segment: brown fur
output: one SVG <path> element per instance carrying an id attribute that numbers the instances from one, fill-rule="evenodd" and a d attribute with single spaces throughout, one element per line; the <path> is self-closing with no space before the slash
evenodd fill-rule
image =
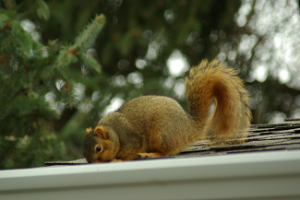
<path id="1" fill-rule="evenodd" d="M 170 98 L 161 96 L 144 96 L 132 99 L 115 112 L 109 114 L 100 120 L 92 135 L 88 133 L 92 132 L 88 128 L 84 146 L 84 154 L 89 162 L 98 162 L 128 160 L 147 157 L 154 157 L 177 154 L 183 149 L 199 139 L 208 139 L 221 145 L 227 139 L 233 139 L 245 137 L 247 134 L 247 129 L 250 125 L 251 113 L 248 107 L 248 103 L 249 99 L 242 80 L 237 75 L 234 69 L 229 67 L 224 68 L 216 59 L 209 63 L 204 59 L 198 66 L 191 69 L 186 79 L 186 95 L 189 108 L 189 114 L 185 112 L 179 104 L 174 100 Z M 215 111 L 208 120 L 210 107 L 214 99 L 216 103 Z M 101 151 L 96 153 L 97 144 L 101 146 Z"/>
<path id="2" fill-rule="evenodd" d="M 248 106 L 249 99 L 242 80 L 237 75 L 234 69 L 229 67 L 225 68 L 216 60 L 209 63 L 206 59 L 200 63 L 199 66 L 190 71 L 189 75 L 186 79 L 187 97 L 188 103 L 192 102 L 194 107 L 189 107 L 195 114 L 196 118 L 199 119 L 198 123 L 200 127 L 205 126 L 203 133 L 210 139 L 215 140 L 220 140 L 240 138 L 246 136 L 247 129 L 250 125 L 251 116 L 251 112 Z M 202 108 L 211 103 L 212 99 L 216 98 L 216 108 L 211 118 L 206 123 L 205 121 L 209 114 L 207 109 Z M 200 91 L 197 93 L 192 91 Z"/>

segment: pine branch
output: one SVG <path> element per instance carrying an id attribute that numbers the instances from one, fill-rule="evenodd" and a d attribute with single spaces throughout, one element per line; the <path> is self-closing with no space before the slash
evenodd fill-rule
<path id="1" fill-rule="evenodd" d="M 0 16 L 0 29 L 1 29 L 5 26 L 6 22 L 8 19 L 6 15 L 1 13 Z"/>
<path id="2" fill-rule="evenodd" d="M 81 58 L 81 60 L 85 62 L 88 66 L 92 68 L 99 73 L 101 72 L 101 66 L 93 57 L 89 56 L 88 56 L 85 54 L 81 52 L 78 53 L 79 58 Z"/>
<path id="3" fill-rule="evenodd" d="M 67 82 L 69 82 L 69 78 L 68 77 L 64 72 L 65 71 L 59 70 L 57 70 L 57 73 L 60 78 L 64 83 L 63 91 L 66 92 L 67 92 L 68 98 L 68 99 L 70 106 L 73 106 L 73 103 L 71 93 L 71 85 Z"/>
<path id="4" fill-rule="evenodd" d="M 97 36 L 102 29 L 105 23 L 105 16 L 103 15 L 99 15 L 101 16 L 97 16 L 76 39 L 74 45 L 70 47 L 63 47 L 60 51 L 55 63 L 55 67 L 59 69 L 60 67 L 69 65 L 73 62 L 74 62 L 78 61 L 76 56 L 82 57 L 80 58 L 85 61 L 90 66 L 96 70 L 96 71 L 100 72 L 100 66 L 97 62 L 97 61 L 92 58 L 89 58 L 82 53 L 86 51 L 94 42 L 95 41 Z"/>
<path id="5" fill-rule="evenodd" d="M 70 106 L 73 106 L 73 100 L 72 102 L 71 91 L 70 93 L 71 89 L 70 84 L 69 84 L 65 82 L 64 85 L 64 89 L 67 93 L 68 94 L 68 98 Z"/>
<path id="6" fill-rule="evenodd" d="M 6 5 L 9 9 L 9 10 L 13 10 L 13 4 L 14 4 L 16 3 L 12 0 L 8 0 L 4 1 Z"/>
<path id="7" fill-rule="evenodd" d="M 11 37 L 4 38 L 0 43 L 0 47 L 1 49 L 5 49 L 9 47 L 17 38 L 17 36 L 9 36 Z"/>
<path id="8" fill-rule="evenodd" d="M 58 117 L 58 113 L 51 109 L 49 109 L 48 103 L 44 101 L 46 100 L 43 98 L 33 98 L 24 96 L 22 97 L 15 98 L 8 104 L 10 105 L 1 106 L 1 111 L 6 111 L 2 113 L 1 118 L 3 118 L 14 113 L 18 113 L 18 116 L 25 116 L 29 114 L 30 114 L 36 110 L 38 110 L 40 114 L 40 117 L 46 118 L 53 117 L 51 118 L 56 118 Z"/>
<path id="9" fill-rule="evenodd" d="M 20 50 L 21 50 L 22 54 L 20 55 L 23 55 L 28 56 L 33 49 L 32 49 L 33 41 L 32 36 L 28 33 L 21 27 L 20 23 L 14 22 L 16 23 L 12 23 L 11 28 L 11 32 L 8 36 L 3 38 L 0 42 L 0 48 L 2 49 L 13 48 L 18 47 L 15 49 Z"/>
<path id="10" fill-rule="evenodd" d="M 77 61 L 77 59 L 73 52 L 73 50 L 69 47 L 70 48 L 63 46 L 60 51 L 55 63 L 55 67 L 58 69 L 62 67 L 63 66 L 68 66 L 72 63 Z"/>
<path id="11" fill-rule="evenodd" d="M 96 18 L 88 25 L 87 26 L 85 30 L 76 38 L 75 43 L 72 48 L 75 52 L 79 49 L 84 52 L 85 51 L 93 44 L 96 39 L 97 36 L 102 29 L 104 25 L 106 20 L 104 15 L 99 15 L 101 16 L 96 16 Z"/>
<path id="12" fill-rule="evenodd" d="M 45 20 L 48 20 L 50 16 L 50 11 L 48 6 L 45 1 L 41 0 L 36 0 L 37 6 L 38 4 L 38 8 L 37 12 L 39 17 Z"/>
<path id="13" fill-rule="evenodd" d="M 33 42 L 32 36 L 23 30 L 17 37 L 16 40 L 17 42 L 20 46 L 22 51 L 25 56 L 29 56 L 30 52 L 32 49 L 32 40 Z"/>

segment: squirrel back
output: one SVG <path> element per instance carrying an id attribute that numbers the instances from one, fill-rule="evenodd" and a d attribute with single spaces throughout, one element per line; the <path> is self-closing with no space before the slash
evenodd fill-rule
<path id="1" fill-rule="evenodd" d="M 186 79 L 186 96 L 190 113 L 185 112 L 178 102 L 171 98 L 162 96 L 143 96 L 135 98 L 129 101 L 116 111 L 109 114 L 99 121 L 95 129 L 87 129 L 86 134 L 87 134 L 84 145 L 84 154 L 88 162 L 100 162 L 120 160 L 130 160 L 138 158 L 164 156 L 177 154 L 185 148 L 200 139 L 208 139 L 215 141 L 230 139 L 241 138 L 247 135 L 247 128 L 250 126 L 251 114 L 248 104 L 249 99 L 243 83 L 232 68 L 224 67 L 216 60 L 209 63 L 204 59 L 198 66 L 191 69 Z M 210 118 L 208 120 L 210 107 L 215 99 L 216 104 L 215 109 Z"/>

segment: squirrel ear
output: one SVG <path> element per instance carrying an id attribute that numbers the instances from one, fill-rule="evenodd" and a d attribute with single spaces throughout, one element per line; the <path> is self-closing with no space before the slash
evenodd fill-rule
<path id="1" fill-rule="evenodd" d="M 102 126 L 98 126 L 100 127 L 96 127 L 94 133 L 94 134 L 103 139 L 108 139 L 108 137 L 107 133 Z"/>
<path id="2" fill-rule="evenodd" d="M 87 128 L 86 131 L 86 135 L 88 135 L 92 130 L 92 128 Z"/>

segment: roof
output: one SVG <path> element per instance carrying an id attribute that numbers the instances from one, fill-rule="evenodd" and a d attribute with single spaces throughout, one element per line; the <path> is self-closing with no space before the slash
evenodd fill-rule
<path id="1" fill-rule="evenodd" d="M 289 119 L 285 123 L 261 125 L 253 125 L 250 130 L 252 132 L 245 143 L 237 145 L 229 145 L 220 147 L 214 146 L 206 146 L 204 141 L 198 143 L 176 156 L 167 158 L 142 160 L 114 163 L 90 164 L 83 164 L 86 160 L 50 163 L 53 167 L 48 167 L 0 171 L 0 199 L 81 199 L 85 198 L 118 199 L 146 199 L 250 199 L 300 199 L 300 131 L 300 120 Z M 57 164 L 72 165 L 76 164 L 76 166 L 56 166 Z"/>
<path id="2" fill-rule="evenodd" d="M 218 156 L 235 153 L 258 152 L 272 151 L 279 150 L 291 150 L 300 149 L 300 118 L 287 118 L 284 123 L 268 124 L 253 124 L 249 130 L 250 133 L 246 139 L 245 143 L 229 145 L 217 146 L 206 145 L 210 142 L 208 141 L 199 141 L 192 146 L 188 148 L 183 151 L 178 155 L 158 158 L 146 158 L 149 159 L 176 158 L 187 157 L 191 157 L 195 156 L 197 157 L 218 155 Z M 55 161 L 47 162 L 44 164 L 48 166 L 55 165 L 66 165 L 87 164 L 85 158 L 71 161 Z"/>

